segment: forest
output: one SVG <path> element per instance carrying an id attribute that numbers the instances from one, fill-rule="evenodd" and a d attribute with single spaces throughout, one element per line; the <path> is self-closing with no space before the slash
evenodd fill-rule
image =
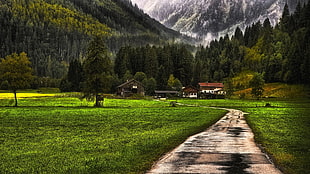
<path id="1" fill-rule="evenodd" d="M 310 84 L 310 4 L 298 4 L 294 13 L 290 12 L 288 6 L 284 8 L 283 15 L 279 23 L 273 27 L 268 18 L 263 22 L 257 22 L 242 31 L 238 27 L 233 36 L 226 36 L 212 42 L 207 46 L 194 47 L 190 45 L 172 42 L 178 37 L 177 33 L 165 28 L 149 18 L 145 18 L 144 13 L 128 1 L 118 0 L 114 1 L 52 0 L 6 0 L 0 2 L 0 58 L 13 53 L 26 52 L 30 58 L 34 72 L 37 77 L 32 87 L 60 87 L 65 91 L 79 91 L 84 80 L 83 73 L 83 66 L 89 42 L 94 35 L 104 37 L 106 46 L 109 50 L 109 57 L 113 61 L 112 86 L 111 91 L 120 84 L 131 78 L 137 78 L 151 89 L 168 89 L 174 86 L 168 85 L 168 81 L 174 79 L 176 86 L 197 85 L 198 82 L 224 82 L 236 89 L 243 89 L 249 87 L 249 82 L 256 72 L 262 74 L 266 83 L 279 82 L 297 84 Z"/>
<path id="2" fill-rule="evenodd" d="M 249 87 L 249 82 L 256 72 L 263 75 L 265 82 L 269 83 L 278 82 L 297 84 L 310 84 L 310 4 L 305 5 L 298 3 L 295 13 L 291 14 L 287 5 L 285 6 L 282 19 L 277 26 L 272 27 L 268 18 L 262 23 L 258 22 L 246 28 L 244 32 L 237 28 L 234 35 L 230 38 L 227 34 L 224 38 L 212 41 L 207 47 L 202 46 L 198 47 L 193 57 L 187 46 L 173 45 L 168 45 L 160 47 L 151 47 L 149 46 L 136 48 L 130 47 L 123 47 L 118 53 L 115 62 L 115 73 L 122 79 L 127 70 L 133 74 L 140 71 L 145 72 L 148 76 L 152 76 L 159 82 L 157 87 L 161 89 L 165 88 L 160 82 L 166 82 L 171 73 L 182 82 L 183 86 L 190 85 L 196 86 L 199 82 L 224 82 L 237 89 L 243 89 Z"/>
<path id="3" fill-rule="evenodd" d="M 0 0 L 0 57 L 2 58 L 15 52 L 18 53 L 25 52 L 31 59 L 35 75 L 45 79 L 61 79 L 68 69 L 69 62 L 76 59 L 83 59 L 86 55 L 87 46 L 94 35 L 101 35 L 105 36 L 106 43 L 112 55 L 119 50 L 120 47 L 130 44 L 134 46 L 140 46 L 148 44 L 160 44 L 181 36 L 176 32 L 166 28 L 145 14 L 135 6 L 126 0 L 100 0 L 96 1 L 90 0 Z"/>

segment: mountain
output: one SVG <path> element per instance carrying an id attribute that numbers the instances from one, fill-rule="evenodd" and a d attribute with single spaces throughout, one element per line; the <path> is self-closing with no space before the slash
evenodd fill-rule
<path id="1" fill-rule="evenodd" d="M 282 15 L 282 12 L 285 4 L 287 1 L 291 11 L 294 10 L 299 0 L 132 0 L 132 2 L 136 4 L 148 14 L 168 27 L 193 37 L 200 38 L 207 42 L 214 39 L 227 34 L 232 34 L 238 26 L 243 30 L 248 26 L 258 21 L 262 21 L 268 17 L 272 25 L 277 24 Z M 305 0 L 301 0 L 302 4 Z"/>
<path id="2" fill-rule="evenodd" d="M 112 53 L 117 52 L 120 47 L 128 45 L 137 46 L 148 44 L 158 45 L 170 41 L 174 41 L 182 37 L 179 33 L 166 27 L 146 14 L 136 6 L 133 6 L 129 0 L 4 0 L 0 0 L 0 56 L 2 58 L 15 52 L 26 52 L 31 59 L 36 75 L 43 77 L 56 78 L 62 78 L 67 70 L 69 62 L 75 59 L 81 59 L 85 56 L 88 43 L 91 39 L 93 35 L 104 35 L 108 47 Z"/>

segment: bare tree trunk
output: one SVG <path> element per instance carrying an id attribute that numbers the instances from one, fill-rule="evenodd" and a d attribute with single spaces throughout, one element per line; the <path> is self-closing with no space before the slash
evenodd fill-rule
<path id="1" fill-rule="evenodd" d="M 100 94 L 99 96 L 96 92 L 95 99 L 95 107 L 101 107 L 100 98 Z"/>
<path id="2" fill-rule="evenodd" d="M 15 90 L 13 90 L 14 95 L 15 103 L 14 107 L 17 107 L 18 106 L 17 99 L 17 93 L 16 95 L 17 91 Z"/>

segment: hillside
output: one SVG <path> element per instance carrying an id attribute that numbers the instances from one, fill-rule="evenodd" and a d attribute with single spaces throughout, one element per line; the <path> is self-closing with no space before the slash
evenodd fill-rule
<path id="1" fill-rule="evenodd" d="M 122 46 L 127 45 L 138 46 L 147 44 L 159 44 L 179 38 L 180 34 L 172 30 L 165 27 L 150 17 L 126 0 L 27 0 L 6 0 L 0 2 L 0 57 L 4 57 L 14 52 L 26 52 L 31 59 L 36 75 L 43 77 L 57 78 L 61 78 L 67 69 L 68 64 L 71 60 L 84 57 L 87 45 L 93 34 L 106 36 L 106 41 L 110 51 L 115 52 Z"/>
<path id="2" fill-rule="evenodd" d="M 269 84 L 265 84 L 264 89 L 263 97 L 270 98 L 288 98 L 292 99 L 301 98 L 309 98 L 310 96 L 310 91 L 309 87 L 302 85 L 292 85 L 280 83 L 267 83 Z M 231 97 L 234 98 L 243 98 L 252 99 L 251 90 L 251 88 L 247 88 L 249 89 L 246 89 L 234 92 L 234 95 Z"/>

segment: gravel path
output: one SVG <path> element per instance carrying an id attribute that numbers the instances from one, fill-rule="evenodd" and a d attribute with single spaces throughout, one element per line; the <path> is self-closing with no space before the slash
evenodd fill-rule
<path id="1" fill-rule="evenodd" d="M 168 154 L 155 164 L 153 168 L 147 174 L 182 173 L 194 173 L 217 174 L 277 174 L 282 174 L 271 162 L 266 154 L 261 151 L 254 141 L 254 135 L 252 131 L 249 127 L 244 118 L 244 113 L 238 110 L 229 110 L 229 112 L 219 121 L 205 131 L 188 138 L 185 142 Z"/>

